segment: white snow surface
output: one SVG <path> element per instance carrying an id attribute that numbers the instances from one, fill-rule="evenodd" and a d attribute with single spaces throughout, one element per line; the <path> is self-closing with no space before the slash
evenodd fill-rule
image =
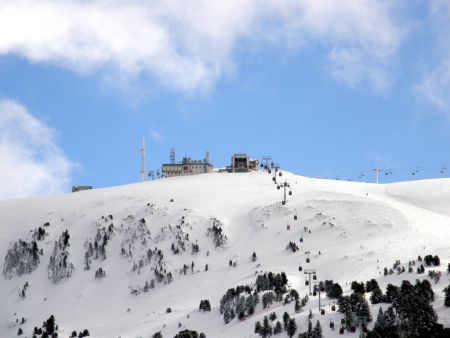
<path id="1" fill-rule="evenodd" d="M 255 313 L 244 321 L 234 320 L 226 326 L 219 312 L 219 301 L 228 288 L 254 283 L 259 272 L 286 272 L 290 284 L 303 296 L 308 292 L 304 273 L 297 270 L 299 266 L 316 269 L 319 280 L 330 279 L 340 283 L 346 294 L 352 280 L 363 281 L 376 277 L 383 291 L 387 283 L 399 284 L 404 279 L 429 278 L 425 275 L 406 274 L 383 276 L 383 267 L 391 268 L 397 259 L 404 263 L 427 254 L 439 254 L 443 276 L 437 285 L 432 283 L 436 296 L 432 304 L 442 324 L 450 326 L 450 309 L 443 306 L 443 288 L 450 283 L 445 269 L 450 258 L 450 178 L 381 185 L 307 178 L 285 172 L 277 181 L 290 183 L 293 192 L 285 206 L 281 205 L 282 190 L 277 190 L 270 174 L 263 172 L 237 174 L 218 173 L 162 179 L 129 185 L 54 196 L 0 201 L 0 258 L 3 262 L 10 244 L 20 239 L 31 241 L 32 231 L 47 222 L 49 235 L 38 243 L 43 252 L 37 269 L 31 273 L 9 279 L 0 275 L 0 338 L 16 337 L 19 325 L 23 329 L 25 337 L 30 337 L 34 326 L 39 326 L 52 314 L 56 317 L 60 337 L 68 337 L 73 330 L 89 329 L 92 337 L 103 338 L 151 337 L 158 330 L 166 337 L 171 337 L 184 328 L 204 332 L 207 337 L 258 337 L 254 332 L 254 323 L 275 310 L 280 321 L 285 310 L 297 320 L 298 332 L 306 331 L 308 310 L 314 311 L 313 325 L 319 318 L 326 337 L 339 337 L 337 330 L 331 331 L 328 324 L 332 319 L 338 329 L 341 315 L 330 310 L 332 301 L 323 296 L 325 316 L 318 313 L 318 296 L 312 298 L 299 314 L 294 313 L 294 304 L 275 303 L 266 310 L 259 303 Z M 137 295 L 131 295 L 130 288 L 140 286 L 154 277 L 149 265 L 133 273 L 133 262 L 148 248 L 163 250 L 166 268 L 172 272 L 173 280 L 171 284 L 157 283 L 155 288 Z M 48 279 L 47 268 L 54 243 L 66 228 L 70 235 L 70 260 L 76 268 L 69 279 L 54 284 Z M 114 224 L 114 234 L 106 248 L 107 259 L 93 260 L 89 271 L 84 270 L 85 241 L 95 236 L 97 227 Z M 213 217 L 219 220 L 228 239 L 225 247 L 216 249 L 207 231 Z M 176 255 L 170 251 L 178 225 L 183 215 L 186 221 L 179 228 L 190 236 L 185 250 Z M 120 244 L 134 242 L 132 258 L 121 255 Z M 124 230 L 142 218 L 149 233 L 144 235 L 134 228 Z M 212 312 L 199 312 L 198 307 L 201 299 L 210 299 Z M 297 253 L 285 250 L 289 241 L 293 241 L 301 248 Z M 94 271 L 101 266 L 106 272 L 106 278 L 94 279 Z M 29 283 L 25 299 L 18 296 L 25 282 Z M 192 254 L 190 243 L 198 243 L 200 252 Z M 179 273 L 184 263 L 189 267 L 186 275 Z M 375 321 L 378 306 L 370 306 Z M 25 324 L 18 325 L 15 318 L 26 318 Z M 255 263 L 250 260 L 253 251 L 258 255 Z M 113 219 L 106 222 L 101 216 L 113 215 Z M 306 263 L 306 251 L 310 252 L 311 263 Z M 229 260 L 238 262 L 236 267 L 229 267 Z M 172 313 L 165 313 L 170 306 Z M 195 264 L 191 272 L 191 261 Z M 278 337 L 288 337 L 283 333 Z"/>

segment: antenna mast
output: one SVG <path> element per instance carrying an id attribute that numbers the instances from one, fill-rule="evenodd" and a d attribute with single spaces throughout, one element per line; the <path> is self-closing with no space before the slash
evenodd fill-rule
<path id="1" fill-rule="evenodd" d="M 170 160 L 171 164 L 175 164 L 176 159 L 175 158 L 175 148 L 171 148 L 170 153 Z"/>
<path id="2" fill-rule="evenodd" d="M 140 172 L 141 176 L 141 180 L 144 181 L 145 179 L 146 174 L 145 165 L 145 139 L 146 138 L 142 137 L 141 150 L 141 168 Z"/>

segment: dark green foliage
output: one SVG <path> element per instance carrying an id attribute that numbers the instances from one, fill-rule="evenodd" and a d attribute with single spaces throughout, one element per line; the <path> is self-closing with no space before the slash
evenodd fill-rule
<path id="1" fill-rule="evenodd" d="M 211 220 L 213 224 L 212 223 L 212 227 L 208 228 L 207 231 L 207 235 L 213 237 L 213 241 L 216 247 L 221 247 L 225 245 L 227 240 L 227 236 L 224 233 L 222 229 L 222 225 L 221 221 L 215 218 L 212 218 Z"/>
<path id="2" fill-rule="evenodd" d="M 295 252 L 299 250 L 299 248 L 295 242 L 290 241 L 287 246 L 286 249 L 287 250 L 292 250 L 290 251 Z"/>
<path id="3" fill-rule="evenodd" d="M 202 311 L 206 312 L 207 311 L 211 311 L 211 306 L 209 300 L 205 299 L 207 300 L 202 300 L 200 301 L 199 310 Z"/>
<path id="4" fill-rule="evenodd" d="M 266 315 L 264 318 L 262 327 L 259 334 L 260 334 L 260 336 L 264 338 L 264 337 L 268 337 L 268 336 L 272 335 L 272 328 Z"/>
<path id="5" fill-rule="evenodd" d="M 84 329 L 81 333 L 81 330 L 78 337 L 81 338 L 85 337 L 89 337 L 90 335 L 89 331 L 86 329 Z"/>
<path id="6" fill-rule="evenodd" d="M 231 288 L 223 295 L 221 300 L 219 309 L 224 318 L 225 323 L 228 324 L 234 318 L 236 313 L 243 320 L 241 313 L 245 315 L 245 312 L 252 313 L 254 312 L 254 309 L 258 301 L 257 297 L 256 297 L 251 294 L 252 288 L 248 286 L 239 286 L 235 288 Z M 249 296 L 240 295 L 244 293 Z"/>
<path id="7" fill-rule="evenodd" d="M 257 321 L 255 324 L 254 334 L 255 332 L 255 334 L 259 334 L 262 328 L 262 326 L 260 322 L 261 321 Z"/>
<path id="8" fill-rule="evenodd" d="M 274 321 L 277 317 L 275 312 L 272 312 L 269 316 L 270 321 Z"/>
<path id="9" fill-rule="evenodd" d="M 359 283 L 355 281 L 354 280 L 351 284 L 351 288 L 355 293 L 359 293 L 364 294 L 365 292 L 365 287 L 363 282 Z"/>
<path id="10" fill-rule="evenodd" d="M 44 322 L 43 326 L 45 329 L 47 333 L 47 334 L 52 335 L 55 331 L 55 318 L 52 314 L 47 321 Z"/>
<path id="11" fill-rule="evenodd" d="M 450 285 L 448 286 L 444 289 L 445 296 L 444 301 L 444 305 L 448 307 L 450 306 Z"/>
<path id="12" fill-rule="evenodd" d="M 375 279 L 371 279 L 371 280 L 366 282 L 366 292 L 373 292 L 373 290 L 378 289 L 380 289 L 378 284 L 376 280 Z"/>
<path id="13" fill-rule="evenodd" d="M 426 266 L 439 266 L 440 264 L 440 260 L 438 256 L 436 255 L 434 256 L 430 255 L 426 255 L 424 258 L 424 262 Z"/>
<path id="14" fill-rule="evenodd" d="M 191 330 L 187 330 L 187 329 L 179 332 L 173 337 L 176 338 L 199 338 L 199 333 L 198 335 L 197 331 Z"/>
<path id="15" fill-rule="evenodd" d="M 23 330 L 20 328 L 19 327 L 17 334 L 19 336 L 23 334 Z"/>
<path id="16" fill-rule="evenodd" d="M 417 267 L 417 273 L 420 274 L 424 273 L 425 271 L 425 269 L 423 265 L 421 263 L 421 265 Z"/>
<path id="17" fill-rule="evenodd" d="M 384 297 L 382 292 L 378 285 L 378 283 L 375 288 L 371 289 L 372 293 L 370 297 L 370 300 L 372 304 L 377 304 L 383 302 L 383 299 Z"/>
<path id="18" fill-rule="evenodd" d="M 301 306 L 299 300 L 296 300 L 295 303 L 294 310 L 296 313 L 300 312 L 301 308 Z"/>
<path id="19" fill-rule="evenodd" d="M 277 294 L 284 294 L 287 290 L 287 282 L 288 282 L 286 274 L 283 272 L 275 274 L 269 272 L 262 275 L 258 275 L 256 281 L 256 289 L 258 292 L 268 290 L 273 290 Z"/>
<path id="20" fill-rule="evenodd" d="M 326 281 L 320 283 L 321 291 L 325 291 L 328 298 L 334 299 L 338 299 L 343 293 L 343 291 L 341 287 L 338 283 L 333 283 L 333 281 L 331 280 L 324 280 Z"/>
<path id="21" fill-rule="evenodd" d="M 297 327 L 296 322 L 294 318 L 290 318 L 292 319 L 289 319 L 286 329 L 287 335 L 290 337 L 292 337 L 295 333 L 297 331 Z"/>
<path id="22" fill-rule="evenodd" d="M 316 321 L 316 326 L 315 326 L 313 331 L 312 334 L 312 338 L 322 338 L 322 328 L 319 320 Z"/>
<path id="23" fill-rule="evenodd" d="M 273 330 L 273 334 L 275 335 L 280 333 L 284 330 L 283 329 L 282 325 L 280 321 L 277 321 L 275 326 Z"/>
<path id="24" fill-rule="evenodd" d="M 386 288 L 385 298 L 385 302 L 389 303 L 393 303 L 396 302 L 399 296 L 399 289 L 398 287 L 391 284 L 388 284 Z"/>
<path id="25" fill-rule="evenodd" d="M 285 331 L 287 329 L 287 325 L 290 318 L 289 314 L 286 312 L 284 312 L 283 317 L 283 323 Z"/>
<path id="26" fill-rule="evenodd" d="M 356 315 L 359 320 L 364 324 L 372 321 L 372 319 L 369 306 L 367 300 L 364 299 L 358 303 L 356 309 Z"/>

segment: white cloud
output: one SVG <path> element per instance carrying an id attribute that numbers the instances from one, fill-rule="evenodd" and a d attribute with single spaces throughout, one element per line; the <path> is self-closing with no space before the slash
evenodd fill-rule
<path id="1" fill-rule="evenodd" d="M 442 60 L 440 64 L 434 69 L 428 73 L 424 75 L 421 84 L 417 86 L 417 90 L 421 93 L 424 98 L 444 112 L 450 112 L 450 59 L 446 58 L 445 60 Z"/>
<path id="2" fill-rule="evenodd" d="M 158 141 L 162 139 L 163 138 L 163 134 L 162 132 L 155 129 L 152 129 L 150 132 L 150 134 L 153 140 Z"/>
<path id="3" fill-rule="evenodd" d="M 429 65 L 428 71 L 424 74 L 420 84 L 416 86 L 417 92 L 426 100 L 437 107 L 442 112 L 446 114 L 450 114 L 450 41 L 448 38 L 450 30 L 450 2 L 441 0 L 435 0 L 430 2 L 430 21 L 434 35 L 434 52 L 433 63 Z"/>
<path id="4" fill-rule="evenodd" d="M 237 67 L 234 55 L 237 48 L 247 50 L 250 44 L 257 44 L 263 48 L 268 45 L 280 48 L 297 48 L 305 44 L 318 45 L 329 53 L 332 73 L 335 78 L 353 86 L 366 82 L 378 88 L 388 83 L 385 65 L 396 52 L 402 34 L 394 22 L 390 1 L 382 0 L 228 0 L 224 1 L 204 0 L 181 1 L 177 0 L 116 0 L 94 0 L 88 1 L 56 0 L 0 0 L 0 54 L 16 54 L 35 62 L 42 62 L 56 64 L 84 73 L 99 71 L 115 72 L 117 78 L 128 79 L 146 75 L 168 88 L 187 93 L 209 90 L 221 77 L 231 75 Z"/>
<path id="5" fill-rule="evenodd" d="M 21 105 L 13 101 L 7 100 L 0 100 L 0 199 L 7 199 L 42 194 L 51 194 L 66 191 L 71 169 L 71 164 L 55 141 L 55 131 L 44 123 L 33 116 Z"/>

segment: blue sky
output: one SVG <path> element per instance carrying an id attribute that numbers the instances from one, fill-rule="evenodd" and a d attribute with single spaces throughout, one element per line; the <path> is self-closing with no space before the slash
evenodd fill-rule
<path id="1" fill-rule="evenodd" d="M 443 164 L 449 164 L 450 126 L 450 44 L 447 40 L 450 20 L 450 5 L 445 1 L 342 1 L 322 0 L 315 2 L 273 0 L 216 2 L 196 0 L 187 8 L 178 1 L 94 1 L 87 2 L 63 1 L 0 2 L 0 171 L 3 181 L 0 199 L 67 191 L 72 184 L 88 184 L 100 187 L 136 182 L 139 178 L 139 148 L 142 135 L 147 139 L 147 169 L 155 169 L 168 160 L 170 148 L 175 147 L 178 159 L 185 155 L 201 159 L 207 149 L 215 166 L 226 166 L 233 152 L 246 152 L 256 159 L 268 154 L 285 169 L 302 175 L 356 179 L 363 172 L 362 180 L 373 180 L 372 168 L 392 169 L 392 176 L 381 175 L 381 182 L 447 176 L 440 173 Z M 411 171 L 417 167 L 420 171 L 413 176 Z"/>

